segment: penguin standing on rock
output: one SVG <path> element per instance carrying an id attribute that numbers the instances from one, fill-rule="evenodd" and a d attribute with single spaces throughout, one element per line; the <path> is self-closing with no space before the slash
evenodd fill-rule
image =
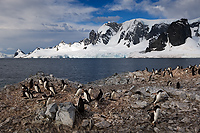
<path id="1" fill-rule="evenodd" d="M 29 83 L 29 89 L 33 88 L 33 79 L 31 79 Z"/>
<path id="2" fill-rule="evenodd" d="M 154 97 L 154 102 L 153 100 L 154 106 L 158 101 L 159 103 L 159 101 L 161 97 L 161 93 L 164 91 L 160 90 L 156 93 L 153 94 L 157 96 Z"/>
<path id="3" fill-rule="evenodd" d="M 77 108 L 80 113 L 83 113 L 84 111 L 84 103 L 82 98 L 80 96 L 79 99 L 78 103 Z"/>
<path id="4" fill-rule="evenodd" d="M 43 81 L 41 77 L 38 81 L 40 85 L 43 85 Z"/>
<path id="5" fill-rule="evenodd" d="M 49 88 L 50 92 L 54 95 L 52 96 L 55 96 L 56 92 L 54 87 L 52 83 Z"/>
<path id="6" fill-rule="evenodd" d="M 84 97 L 85 99 L 88 103 L 92 101 L 91 97 L 90 96 L 90 95 L 87 90 L 84 90 Z"/>
<path id="7" fill-rule="evenodd" d="M 25 93 L 26 97 L 30 99 L 34 98 L 33 97 L 33 94 L 28 90 L 26 90 Z"/>
<path id="8" fill-rule="evenodd" d="M 34 84 L 34 88 L 37 93 L 41 93 L 41 90 L 39 86 L 37 85 L 39 84 Z"/>
<path id="9" fill-rule="evenodd" d="M 98 96 L 96 98 L 97 102 L 98 101 L 102 98 L 103 94 L 102 90 L 100 88 Z"/>
<path id="10" fill-rule="evenodd" d="M 180 84 L 181 83 L 177 82 L 176 87 L 178 90 L 180 88 Z"/>
<path id="11" fill-rule="evenodd" d="M 25 85 L 21 84 L 22 88 L 22 97 L 26 97 L 26 96 L 25 92 L 29 90 Z"/>
<path id="12" fill-rule="evenodd" d="M 160 112 L 161 109 L 160 106 L 156 105 L 153 109 L 153 114 L 152 112 L 151 119 L 150 120 L 153 125 L 157 122 Z"/>
<path id="13" fill-rule="evenodd" d="M 44 89 L 48 90 L 48 86 L 49 88 L 47 78 L 45 78 L 44 81 Z"/>

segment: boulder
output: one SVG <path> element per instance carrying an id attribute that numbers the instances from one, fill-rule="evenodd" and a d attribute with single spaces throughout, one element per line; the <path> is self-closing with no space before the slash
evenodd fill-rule
<path id="1" fill-rule="evenodd" d="M 52 119 L 55 119 L 56 113 L 58 109 L 58 107 L 56 103 L 52 103 L 52 104 L 47 105 L 47 109 L 45 113 L 46 116 Z"/>
<path id="2" fill-rule="evenodd" d="M 72 128 L 75 120 L 75 108 L 72 103 L 68 102 L 64 102 L 66 103 L 60 103 L 58 107 L 58 110 L 56 114 L 56 120 L 59 121 L 64 125 L 66 125 Z"/>

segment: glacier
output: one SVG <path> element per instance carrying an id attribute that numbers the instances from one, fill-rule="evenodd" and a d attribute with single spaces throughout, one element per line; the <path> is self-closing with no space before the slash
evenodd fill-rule
<path id="1" fill-rule="evenodd" d="M 109 22 L 104 24 L 99 28 L 97 32 L 93 31 L 89 32 L 89 38 L 76 42 L 72 44 L 68 44 L 62 41 L 57 45 L 51 48 L 37 48 L 33 51 L 27 54 L 25 54 L 22 50 L 18 49 L 15 53 L 14 58 L 200 58 L 200 28 L 199 30 L 200 23 L 200 18 L 195 19 L 186 21 L 185 19 L 178 21 L 175 19 L 158 19 L 154 20 L 140 19 L 133 19 L 120 24 L 113 22 Z M 171 41 L 170 43 L 169 34 L 168 29 L 173 22 L 176 22 L 177 25 L 184 28 L 189 26 L 191 33 L 185 37 L 184 42 L 179 44 L 175 46 Z M 180 31 L 172 33 L 175 34 L 180 34 Z M 167 40 L 163 41 L 162 35 Z"/>

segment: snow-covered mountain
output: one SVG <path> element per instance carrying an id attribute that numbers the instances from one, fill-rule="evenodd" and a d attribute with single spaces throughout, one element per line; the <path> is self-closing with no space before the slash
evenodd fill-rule
<path id="1" fill-rule="evenodd" d="M 93 29 L 89 34 L 89 38 L 86 38 L 82 41 L 71 44 L 67 44 L 63 41 L 59 43 L 59 44 L 52 48 L 37 48 L 33 51 L 28 54 L 24 54 L 21 50 L 18 49 L 15 54 L 14 58 L 154 58 L 165 57 L 167 58 L 172 57 L 183 58 L 196 57 L 200 58 L 200 18 L 192 20 L 182 19 L 178 20 L 172 19 L 163 19 L 153 20 L 139 19 L 135 19 L 119 24 L 114 22 L 110 22 L 106 23 L 99 28 L 96 33 Z"/>

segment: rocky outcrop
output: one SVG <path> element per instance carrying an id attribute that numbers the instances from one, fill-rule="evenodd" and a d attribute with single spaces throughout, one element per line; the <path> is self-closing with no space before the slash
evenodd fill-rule
<path id="1" fill-rule="evenodd" d="M 191 37 L 191 33 L 190 26 L 187 19 L 182 19 L 171 23 L 169 27 L 167 33 L 168 31 L 169 42 L 174 46 L 178 46 L 185 43 L 186 39 L 189 37 Z"/>

